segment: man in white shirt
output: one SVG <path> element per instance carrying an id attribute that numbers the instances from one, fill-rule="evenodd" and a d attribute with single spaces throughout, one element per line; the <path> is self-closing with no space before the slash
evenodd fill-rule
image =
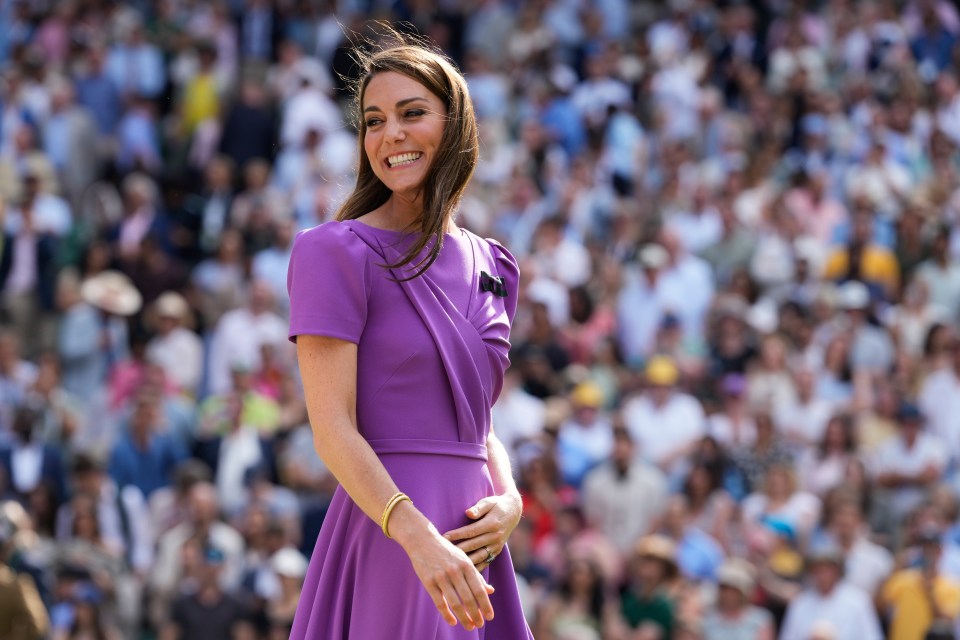
<path id="1" fill-rule="evenodd" d="M 894 558 L 888 550 L 870 541 L 866 534 L 869 530 L 864 524 L 862 509 L 856 496 L 842 497 L 834 506 L 828 526 L 829 534 L 842 551 L 845 559 L 845 582 L 862 589 L 871 596 L 876 595 L 894 569 Z"/>
<path id="2" fill-rule="evenodd" d="M 224 313 L 218 323 L 213 336 L 210 355 L 210 391 L 215 394 L 223 393 L 231 389 L 231 367 L 240 362 L 255 372 L 260 366 L 262 344 L 286 345 L 287 322 L 273 311 L 273 299 L 269 284 L 260 280 L 255 280 L 251 283 L 248 306 Z"/>
<path id="3" fill-rule="evenodd" d="M 623 408 L 623 421 L 640 448 L 643 456 L 669 475 L 676 470 L 679 462 L 690 453 L 705 432 L 705 415 L 701 405 L 697 399 L 676 389 L 679 378 L 679 370 L 671 358 L 664 356 L 656 356 L 651 358 L 646 368 L 646 377 L 649 387 L 646 392 L 627 401 Z"/>
<path id="4" fill-rule="evenodd" d="M 675 305 L 664 279 L 664 270 L 669 260 L 669 255 L 662 246 L 654 244 L 644 245 L 638 255 L 641 272 L 628 273 L 626 281 L 619 294 L 618 302 L 619 340 L 627 363 L 638 363 L 649 355 L 653 347 L 657 331 L 664 317 Z"/>
<path id="5" fill-rule="evenodd" d="M 904 404 L 899 411 L 900 432 L 898 436 L 885 444 L 878 452 L 874 470 L 875 482 L 889 493 L 885 496 L 878 496 L 879 501 L 885 498 L 894 522 L 902 522 L 912 510 L 922 504 L 928 492 L 940 479 L 947 464 L 948 452 L 944 443 L 936 436 L 923 432 L 923 416 L 915 405 Z"/>
<path id="6" fill-rule="evenodd" d="M 543 431 L 546 421 L 546 402 L 528 393 L 523 387 L 523 375 L 517 367 L 511 367 L 505 374 L 502 392 L 492 411 L 492 423 L 495 428 L 498 439 L 505 445 L 512 461 L 516 462 L 515 454 L 517 446 L 525 442 L 537 438 Z"/>
<path id="7" fill-rule="evenodd" d="M 794 598 L 789 604 L 779 638 L 783 640 L 809 640 L 816 633 L 824 633 L 828 628 L 833 640 L 879 640 L 883 637 L 876 611 L 867 593 L 843 580 L 843 554 L 837 547 L 826 547 L 814 551 L 808 559 L 809 567 L 810 586 Z"/>
<path id="8" fill-rule="evenodd" d="M 960 340 L 953 345 L 953 366 L 936 371 L 927 376 L 919 392 L 918 401 L 919 407 L 927 419 L 930 432 L 940 438 L 950 452 L 960 451 Z"/>
<path id="9" fill-rule="evenodd" d="M 614 447 L 611 460 L 587 474 L 583 488 L 583 501 L 585 514 L 588 520 L 625 555 L 632 548 L 638 539 L 649 532 L 654 521 L 663 511 L 668 493 L 666 478 L 658 469 L 642 461 L 636 460 L 635 446 L 629 431 L 623 428 L 615 428 L 613 432 L 614 438 Z"/>
<path id="10" fill-rule="evenodd" d="M 553 279 L 570 288 L 586 284 L 592 274 L 592 262 L 589 252 L 582 244 L 566 236 L 563 221 L 556 217 L 552 217 L 540 222 L 534 241 L 533 259 L 537 264 L 539 276 Z"/>

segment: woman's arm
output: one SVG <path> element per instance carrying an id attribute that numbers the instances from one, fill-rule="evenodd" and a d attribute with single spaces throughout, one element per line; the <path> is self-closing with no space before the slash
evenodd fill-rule
<path id="1" fill-rule="evenodd" d="M 508 452 L 506 448 L 496 435 L 492 425 L 486 442 L 486 446 L 488 454 L 488 466 L 496 494 L 512 496 L 520 503 L 521 497 L 513 476 Z"/>
<path id="2" fill-rule="evenodd" d="M 360 509 L 379 525 L 384 506 L 399 489 L 373 450 L 356 428 L 357 345 L 347 341 L 323 336 L 300 335 L 297 342 L 297 354 L 317 453 Z M 488 595 L 489 587 L 464 553 L 442 537 L 430 521 L 408 501 L 403 501 L 393 510 L 389 523 L 389 531 L 407 553 L 418 576 L 447 622 L 454 626 L 458 619 L 468 630 L 482 625 L 484 618 L 491 619 L 493 612 Z"/>
<path id="3" fill-rule="evenodd" d="M 458 541 L 457 546 L 467 553 L 478 569 L 484 568 L 492 556 L 499 555 L 512 532 L 519 523 L 523 510 L 521 497 L 513 478 L 510 465 L 509 456 L 505 447 L 496 436 L 491 425 L 486 444 L 488 455 L 488 467 L 494 487 L 494 495 L 482 499 L 466 511 L 466 515 L 476 521 L 463 527 L 446 533 L 445 537 L 452 541 Z"/>

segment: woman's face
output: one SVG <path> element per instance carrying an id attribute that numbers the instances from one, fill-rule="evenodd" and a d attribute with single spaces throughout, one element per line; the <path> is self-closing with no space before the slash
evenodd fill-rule
<path id="1" fill-rule="evenodd" d="M 442 100 L 416 80 L 396 72 L 381 72 L 374 76 L 368 83 L 362 99 L 363 118 L 366 126 L 364 149 L 375 175 L 394 193 L 416 196 L 438 152 L 445 126 L 446 108 Z"/>
<path id="2" fill-rule="evenodd" d="M 782 469 L 773 469 L 768 472 L 766 483 L 767 495 L 776 499 L 782 499 L 788 497 L 791 493 L 790 481 L 788 476 Z"/>
<path id="3" fill-rule="evenodd" d="M 569 571 L 569 577 L 572 590 L 579 593 L 586 592 L 593 588 L 596 578 L 590 564 L 586 561 L 581 559 L 571 560 Z"/>
<path id="4" fill-rule="evenodd" d="M 691 472 L 689 481 L 690 487 L 695 496 L 706 496 L 710 494 L 712 489 L 712 480 L 709 472 L 704 466 L 697 466 Z"/>
<path id="5" fill-rule="evenodd" d="M 826 448 L 831 451 L 843 451 L 845 448 L 846 440 L 844 426 L 840 420 L 831 420 L 827 425 L 824 437 Z"/>

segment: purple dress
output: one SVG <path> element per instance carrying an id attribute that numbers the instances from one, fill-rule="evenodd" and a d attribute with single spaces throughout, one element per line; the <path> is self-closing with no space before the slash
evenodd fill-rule
<path id="1" fill-rule="evenodd" d="M 291 302 L 290 338 L 301 334 L 326 335 L 358 344 L 357 425 L 398 486 L 442 533 L 469 523 L 464 510 L 495 491 L 487 465 L 485 442 L 490 426 L 490 410 L 501 390 L 503 374 L 508 364 L 509 332 L 516 306 L 519 273 L 515 259 L 500 245 L 466 232 L 446 235 L 438 260 L 421 277 L 398 284 L 380 264 L 397 261 L 414 239 L 408 234 L 375 228 L 357 221 L 329 222 L 297 235 L 287 276 Z M 439 614 L 400 545 L 387 538 L 339 487 L 328 511 L 311 560 L 290 637 L 295 640 L 467 640 L 527 640 L 533 637 L 523 617 L 511 559 L 506 548 L 482 574 L 497 591 L 490 596 L 496 617 L 474 631 L 449 626 Z M 481 290 L 481 272 L 504 278 L 507 297 Z"/>

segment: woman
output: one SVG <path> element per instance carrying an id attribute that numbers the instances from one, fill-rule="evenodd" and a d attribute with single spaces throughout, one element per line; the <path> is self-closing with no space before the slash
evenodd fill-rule
<path id="1" fill-rule="evenodd" d="M 445 58 L 421 47 L 404 42 L 363 56 L 363 72 L 356 90 L 360 151 L 357 184 L 333 221 L 300 234 L 293 247 L 288 279 L 291 303 L 290 338 L 296 342 L 316 451 L 340 483 L 326 516 L 306 577 L 290 638 L 295 639 L 376 638 L 389 636 L 398 640 L 485 638 L 532 638 L 524 618 L 506 542 L 521 516 L 521 499 L 512 479 L 507 453 L 489 424 L 490 409 L 501 390 L 519 277 L 516 260 L 495 242 L 483 240 L 453 225 L 453 214 L 476 165 L 478 154 L 477 128 L 465 81 Z"/>
<path id="2" fill-rule="evenodd" d="M 695 527 L 712 536 L 727 549 L 728 541 L 735 505 L 729 494 L 723 488 L 724 470 L 721 466 L 697 460 L 687 475 L 681 491 L 688 501 L 690 523 Z"/>
<path id="3" fill-rule="evenodd" d="M 581 553 L 567 558 L 560 583 L 555 592 L 549 595 L 538 613 L 538 629 L 537 638 L 541 640 L 600 640 L 605 637 L 604 632 L 616 619 L 616 610 L 614 602 L 606 592 L 601 569 L 589 555 Z"/>
<path id="4" fill-rule="evenodd" d="M 742 504 L 742 518 L 748 526 L 767 526 L 770 519 L 786 523 L 804 544 L 819 519 L 821 507 L 821 500 L 808 492 L 798 490 L 794 471 L 792 467 L 786 464 L 777 464 L 770 467 L 766 473 L 762 492 L 756 492 L 747 497 Z"/>
<path id="5" fill-rule="evenodd" d="M 755 570 L 752 564 L 743 559 L 732 559 L 725 562 L 718 571 L 717 580 L 717 595 L 715 604 L 707 612 L 703 621 L 703 640 L 772 640 L 775 636 L 773 618 L 767 610 L 750 604 L 756 588 Z"/>
<path id="6" fill-rule="evenodd" d="M 824 496 L 832 489 L 842 484 L 850 460 L 857 455 L 857 441 L 852 416 L 847 414 L 837 414 L 830 419 L 818 447 L 804 451 L 798 459 L 798 474 L 801 479 L 801 485 L 803 489 L 820 497 Z"/>
<path id="7" fill-rule="evenodd" d="M 626 582 L 621 589 L 621 621 L 639 637 L 648 637 L 644 632 L 657 631 L 656 635 L 651 633 L 649 637 L 671 638 L 677 622 L 675 617 L 679 584 L 679 569 L 677 563 L 677 551 L 675 542 L 667 536 L 651 535 L 641 538 L 637 543 L 629 562 L 629 574 Z"/>

